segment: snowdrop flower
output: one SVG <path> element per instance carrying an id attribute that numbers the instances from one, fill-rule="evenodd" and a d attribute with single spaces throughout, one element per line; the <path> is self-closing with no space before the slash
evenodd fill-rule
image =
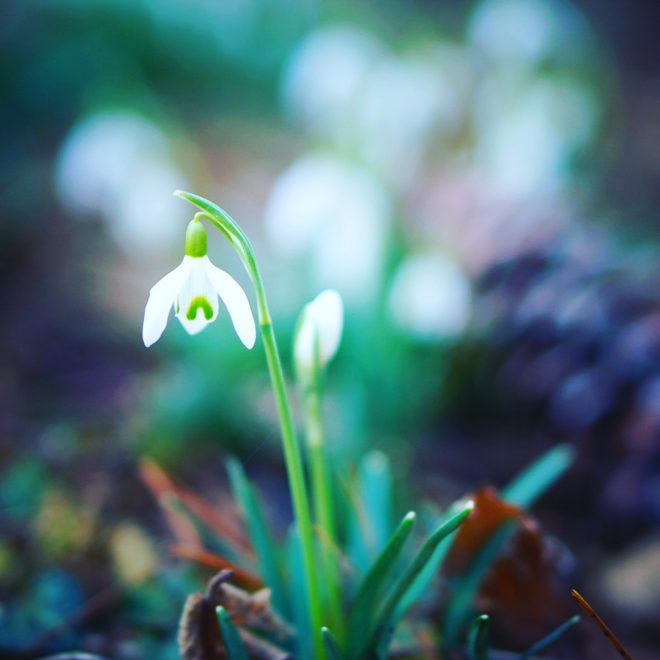
<path id="1" fill-rule="evenodd" d="M 341 297 L 336 290 L 325 290 L 312 301 L 306 305 L 301 314 L 294 345 L 294 357 L 297 371 L 300 377 L 304 378 L 317 368 L 322 369 L 336 354 L 341 338 L 343 327 L 343 305 Z"/>
<path id="2" fill-rule="evenodd" d="M 185 255 L 182 263 L 153 286 L 146 305 L 143 327 L 143 341 L 148 348 L 159 339 L 165 329 L 171 308 L 189 335 L 197 334 L 217 318 L 219 311 L 218 296 L 226 307 L 235 329 L 242 343 L 249 349 L 253 347 L 256 337 L 255 323 L 247 296 L 239 284 L 227 273 L 213 265 L 207 255 L 207 235 L 203 224 L 195 219 L 189 223 L 186 234 Z"/>

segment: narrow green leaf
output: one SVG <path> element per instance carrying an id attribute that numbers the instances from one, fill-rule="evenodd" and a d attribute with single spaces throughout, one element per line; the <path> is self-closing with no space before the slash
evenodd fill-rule
<path id="1" fill-rule="evenodd" d="M 289 527 L 285 546 L 286 560 L 289 578 L 289 615 L 297 632 L 295 639 L 295 658 L 313 658 L 313 643 L 311 635 L 312 629 L 306 586 L 306 580 L 301 549 L 300 537 L 296 525 L 292 523 Z"/>
<path id="2" fill-rule="evenodd" d="M 470 660 L 489 660 L 489 630 L 490 624 L 488 615 L 480 615 L 475 620 L 472 625 L 468 634 L 468 652 Z"/>
<path id="3" fill-rule="evenodd" d="M 244 516 L 249 538 L 257 556 L 260 575 L 265 584 L 271 589 L 273 605 L 275 609 L 286 613 L 283 586 L 279 568 L 277 563 L 278 551 L 277 545 L 269 532 L 265 517 L 253 487 L 247 477 L 241 464 L 235 459 L 228 459 L 227 468 L 234 497 L 239 505 Z"/>
<path id="4" fill-rule="evenodd" d="M 580 615 L 574 615 L 541 640 L 535 644 L 522 654 L 520 655 L 519 660 L 526 660 L 536 654 L 544 650 L 553 643 L 567 631 L 579 622 L 581 619 Z"/>
<path id="5" fill-rule="evenodd" d="M 226 609 L 221 606 L 217 606 L 216 612 L 223 641 L 229 660 L 248 660 L 248 655 L 241 639 L 238 631 Z"/>
<path id="6" fill-rule="evenodd" d="M 435 551 L 440 543 L 460 526 L 474 509 L 474 503 L 470 501 L 463 506 L 461 510 L 446 521 L 426 540 L 413 560 L 396 584 L 394 589 L 379 612 L 374 625 L 368 629 L 369 634 L 362 636 L 366 643 L 361 647 L 361 651 L 379 646 L 378 639 L 390 627 L 394 627 L 397 622 L 394 617 L 397 607 L 432 558 Z"/>
<path id="7" fill-rule="evenodd" d="M 551 449 L 525 469 L 502 491 L 502 498 L 522 508 L 528 508 L 563 475 L 573 462 L 575 454 L 574 449 L 568 444 L 559 444 Z"/>
<path id="8" fill-rule="evenodd" d="M 359 500 L 355 508 L 350 533 L 350 555 L 353 562 L 363 570 L 367 568 L 385 545 L 392 531 L 392 480 L 389 460 L 382 452 L 374 450 L 367 453 L 360 462 L 358 472 L 357 496 Z"/>
<path id="9" fill-rule="evenodd" d="M 394 620 L 399 621 L 418 600 L 423 597 L 432 581 L 438 573 L 441 565 L 451 547 L 456 532 L 453 532 L 440 541 L 426 565 L 402 598 L 396 608 Z M 461 511 L 462 505 L 455 503 L 448 510 L 444 517 L 436 516 L 437 520 L 436 525 L 440 526 Z"/>
<path id="10" fill-rule="evenodd" d="M 449 599 L 445 616 L 444 629 L 444 637 L 447 644 L 456 643 L 460 632 L 470 615 L 472 608 L 472 604 L 480 586 L 487 572 L 516 528 L 517 520 L 505 522 L 491 537 L 481 550 L 467 571 L 457 579 Z"/>
<path id="11" fill-rule="evenodd" d="M 383 550 L 361 583 L 360 588 L 352 604 L 348 622 L 347 635 L 347 656 L 353 658 L 360 657 L 356 650 L 363 647 L 365 632 L 370 629 L 375 608 L 387 585 L 387 580 L 398 559 L 405 544 L 412 530 L 416 516 L 415 512 L 409 512 L 402 520 Z"/>
<path id="12" fill-rule="evenodd" d="M 326 660 L 342 660 L 342 654 L 338 643 L 331 631 L 326 627 L 322 627 L 321 631 L 324 648 L 326 655 Z"/>

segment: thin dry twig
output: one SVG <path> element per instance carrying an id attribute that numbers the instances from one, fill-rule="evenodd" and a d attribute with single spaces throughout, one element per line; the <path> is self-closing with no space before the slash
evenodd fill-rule
<path id="1" fill-rule="evenodd" d="M 571 595 L 573 598 L 587 614 L 606 637 L 624 660 L 633 660 L 630 654 L 604 621 L 594 610 L 582 595 L 575 589 L 571 589 Z"/>

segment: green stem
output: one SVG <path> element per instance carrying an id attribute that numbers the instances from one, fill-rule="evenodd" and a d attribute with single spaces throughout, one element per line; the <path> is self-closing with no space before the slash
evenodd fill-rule
<path id="1" fill-rule="evenodd" d="M 315 370 L 314 382 L 306 389 L 304 397 L 306 418 L 307 443 L 311 477 L 314 508 L 317 522 L 322 532 L 322 557 L 331 625 L 333 631 L 341 642 L 344 636 L 340 583 L 336 552 L 336 532 L 332 494 L 328 474 L 325 452 L 321 402 L 321 390 L 318 377 L 319 371 Z"/>
<path id="2" fill-rule="evenodd" d="M 265 321 L 260 317 L 260 326 L 280 421 L 286 466 L 295 515 L 300 534 L 303 560 L 307 584 L 313 639 L 316 658 L 324 658 L 324 653 L 321 632 L 322 623 L 320 593 L 315 560 L 313 532 L 300 449 L 295 433 L 278 349 L 272 325 L 269 319 Z M 267 311 L 265 296 L 263 302 Z"/>
<path id="3" fill-rule="evenodd" d="M 313 531 L 300 447 L 296 436 L 280 358 L 261 274 L 250 242 L 238 224 L 222 209 L 210 201 L 191 193 L 177 191 L 175 194 L 200 208 L 205 218 L 210 222 L 228 239 L 239 255 L 252 280 L 256 295 L 260 330 L 262 335 L 271 381 L 275 396 L 279 419 L 287 473 L 295 518 L 299 532 L 306 582 L 312 630 L 314 657 L 320 659 L 325 657 L 321 633 L 322 621 L 320 594 L 315 558 Z"/>

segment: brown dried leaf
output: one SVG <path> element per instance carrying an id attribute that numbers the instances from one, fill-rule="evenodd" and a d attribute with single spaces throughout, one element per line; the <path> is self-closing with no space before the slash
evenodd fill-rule
<path id="1" fill-rule="evenodd" d="M 230 570 L 233 572 L 235 581 L 241 586 L 250 589 L 257 589 L 262 586 L 261 578 L 241 568 L 218 554 L 210 552 L 200 547 L 178 544 L 174 544 L 169 547 L 170 552 L 175 556 L 195 562 L 201 565 L 216 570 Z"/>
<path id="2" fill-rule="evenodd" d="M 222 660 L 226 658 L 218 626 L 215 617 L 215 613 L 206 597 L 200 593 L 195 593 L 186 600 L 179 625 L 178 638 L 179 649 L 182 660 Z"/>
<path id="3" fill-rule="evenodd" d="M 211 580 L 208 589 L 209 597 L 215 605 L 222 605 L 229 613 L 235 624 L 239 627 L 246 627 L 272 635 L 279 641 L 285 642 L 293 637 L 294 633 L 291 627 L 271 608 L 270 599 L 271 594 L 270 589 L 261 589 L 252 594 L 229 583 L 226 576 L 227 571 L 222 571 Z"/>
<path id="4" fill-rule="evenodd" d="M 292 656 L 272 643 L 258 636 L 246 626 L 256 631 L 267 633 L 282 641 L 290 640 L 293 635 L 292 629 L 270 608 L 270 592 L 266 589 L 262 589 L 252 594 L 228 583 L 234 574 L 229 570 L 222 570 L 209 582 L 206 594 L 196 593 L 187 599 L 180 622 L 178 640 L 182 660 L 223 660 L 226 656 L 215 612 L 217 606 L 222 605 L 229 613 L 251 658 L 266 660 L 289 660 Z"/>
<path id="5" fill-rule="evenodd" d="M 210 529 L 225 541 L 237 546 L 246 557 L 253 557 L 253 551 L 234 509 L 226 506 L 222 507 L 223 515 L 219 513 L 217 508 L 186 487 L 177 485 L 160 466 L 150 459 L 144 459 L 140 465 L 140 472 L 143 482 L 161 504 L 168 499 L 163 496 L 176 497 L 187 509 Z M 180 526 L 172 526 L 169 515 L 168 522 L 178 540 L 184 544 L 191 540 L 179 537 Z"/>
<path id="6" fill-rule="evenodd" d="M 568 597 L 565 555 L 556 543 L 542 533 L 536 521 L 525 511 L 501 499 L 493 488 L 483 488 L 474 493 L 475 510 L 459 529 L 454 543 L 443 568 L 444 573 L 449 577 L 460 575 L 470 566 L 480 551 L 502 524 L 515 519 L 518 523 L 516 530 L 486 575 L 478 595 L 478 609 L 492 615 L 494 627 L 521 645 L 531 644 L 568 617 L 572 611 Z"/>
<path id="7" fill-rule="evenodd" d="M 523 513 L 521 509 L 501 499 L 493 487 L 485 487 L 476 491 L 471 498 L 474 502 L 474 509 L 470 515 L 459 528 L 455 539 L 443 565 L 444 572 L 449 576 L 461 574 L 465 572 L 488 541 L 502 524 L 510 520 L 519 519 Z"/>

